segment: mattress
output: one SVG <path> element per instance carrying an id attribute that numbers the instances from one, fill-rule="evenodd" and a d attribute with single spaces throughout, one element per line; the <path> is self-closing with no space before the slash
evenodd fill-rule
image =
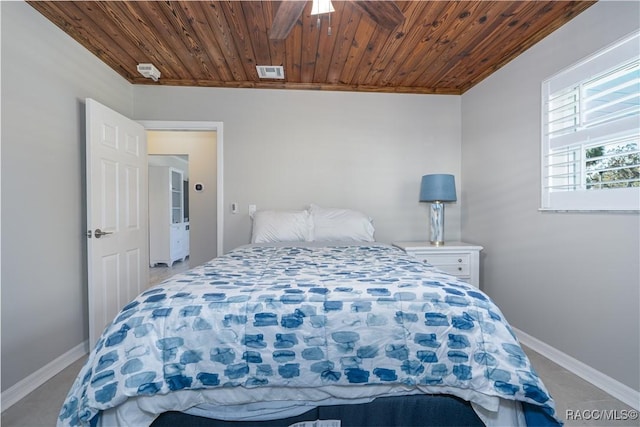
<path id="1" fill-rule="evenodd" d="M 75 381 L 61 410 L 57 425 L 149 425 L 163 412 L 176 411 L 229 420 L 258 421 L 296 416 L 321 405 L 363 404 L 381 397 L 424 395 L 451 395 L 470 403 L 486 424 L 499 424 L 500 416 L 518 417 L 519 407 L 535 408 L 556 422 L 554 402 L 534 370 L 499 308 L 480 290 L 420 262 L 389 245 L 372 243 L 355 245 L 246 245 L 149 289 L 123 308 L 104 332 Z"/>

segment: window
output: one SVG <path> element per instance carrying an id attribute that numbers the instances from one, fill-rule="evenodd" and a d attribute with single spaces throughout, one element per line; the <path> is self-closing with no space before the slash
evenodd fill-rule
<path id="1" fill-rule="evenodd" d="M 542 91 L 543 100 L 542 159 L 542 210 L 640 210 L 640 32 L 630 36 L 543 82 Z"/>

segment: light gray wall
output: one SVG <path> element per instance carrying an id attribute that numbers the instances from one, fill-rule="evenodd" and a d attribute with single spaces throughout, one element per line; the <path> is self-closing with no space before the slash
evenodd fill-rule
<path id="1" fill-rule="evenodd" d="M 482 280 L 484 290 L 495 299 L 512 325 L 636 390 L 640 389 L 639 356 L 640 221 L 637 214 L 593 213 L 538 213 L 540 194 L 540 159 L 541 81 L 546 78 L 620 38 L 639 26 L 640 2 L 599 2 L 462 96 L 463 143 L 462 148 L 462 234 L 464 239 L 483 245 Z"/>
<path id="2" fill-rule="evenodd" d="M 428 173 L 460 173 L 460 97 L 361 93 L 136 86 L 135 91 L 135 118 L 141 120 L 204 120 L 224 122 L 224 252 L 250 241 L 251 223 L 247 210 L 249 204 L 256 204 L 258 209 L 299 209 L 313 203 L 326 206 L 353 208 L 362 211 L 373 217 L 377 241 L 428 239 L 428 207 L 418 202 L 419 183 L 422 175 Z M 451 240 L 460 238 L 460 203 L 447 206 L 445 236 Z M 231 202 L 239 203 L 240 213 L 230 214 Z"/>
<path id="3" fill-rule="evenodd" d="M 2 262 L 1 283 L 2 391 L 87 340 L 86 265 L 84 172 L 84 98 L 91 97 L 125 114 L 132 114 L 132 86 L 29 6 L 21 2 L 1 2 L 2 126 L 1 196 L 2 200 Z"/>

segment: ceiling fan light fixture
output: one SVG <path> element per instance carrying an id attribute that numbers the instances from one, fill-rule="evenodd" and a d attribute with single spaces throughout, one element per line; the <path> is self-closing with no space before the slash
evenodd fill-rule
<path id="1" fill-rule="evenodd" d="M 334 12 L 335 10 L 330 0 L 313 0 L 312 5 L 311 16 L 317 15 L 317 27 L 320 28 L 321 24 L 321 17 L 324 13 L 328 15 L 329 23 L 327 33 L 329 36 L 332 34 L 331 21 L 331 12 Z"/>
<path id="2" fill-rule="evenodd" d="M 311 15 L 319 15 L 334 12 L 335 10 L 330 0 L 313 0 L 312 4 L 312 8 Z"/>

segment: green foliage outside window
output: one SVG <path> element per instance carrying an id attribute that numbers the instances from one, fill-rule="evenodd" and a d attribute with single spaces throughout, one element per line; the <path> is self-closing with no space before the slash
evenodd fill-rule
<path id="1" fill-rule="evenodd" d="M 637 142 L 631 142 L 626 144 L 619 144 L 603 145 L 589 148 L 585 150 L 586 164 L 586 185 L 587 189 L 621 188 L 636 187 L 640 186 L 640 155 Z"/>

